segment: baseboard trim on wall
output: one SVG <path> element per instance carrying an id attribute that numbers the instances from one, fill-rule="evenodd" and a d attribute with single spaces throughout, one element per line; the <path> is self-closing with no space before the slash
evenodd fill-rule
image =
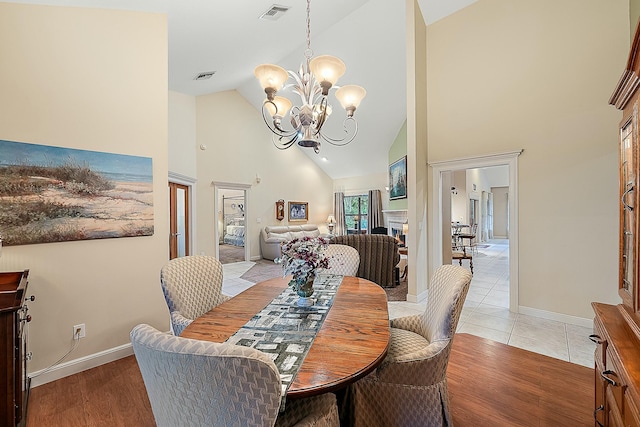
<path id="1" fill-rule="evenodd" d="M 415 296 L 416 295 L 407 294 L 406 298 L 407 302 L 418 303 L 420 303 L 426 301 L 428 294 L 428 289 Z"/>
<path id="2" fill-rule="evenodd" d="M 262 259 L 262 256 L 252 256 L 250 259 L 250 261 L 258 261 Z"/>
<path id="3" fill-rule="evenodd" d="M 50 369 L 46 368 L 29 374 L 32 388 L 96 367 L 134 354 L 131 342 L 123 345 L 102 351 L 60 364 Z"/>
<path id="4" fill-rule="evenodd" d="M 529 307 L 519 306 L 519 313 L 546 319 L 589 328 L 593 328 L 593 319 L 589 318 L 582 318 L 575 316 L 552 312 Z"/>

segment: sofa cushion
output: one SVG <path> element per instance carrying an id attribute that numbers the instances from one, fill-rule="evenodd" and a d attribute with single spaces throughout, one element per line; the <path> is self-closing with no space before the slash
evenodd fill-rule
<path id="1" fill-rule="evenodd" d="M 289 234 L 291 234 L 292 238 L 297 238 L 299 239 L 305 237 L 305 235 L 303 231 L 293 231 Z"/>
<path id="2" fill-rule="evenodd" d="M 292 234 L 288 232 L 282 233 L 274 233 L 272 232 L 267 234 L 267 242 L 283 242 L 288 241 L 292 239 L 291 235 Z"/>

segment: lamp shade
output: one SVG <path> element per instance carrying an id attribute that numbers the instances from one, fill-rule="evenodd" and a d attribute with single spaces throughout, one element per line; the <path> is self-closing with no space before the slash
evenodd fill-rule
<path id="1" fill-rule="evenodd" d="M 287 113 L 292 106 L 292 102 L 288 98 L 277 96 L 276 95 L 271 103 L 267 100 L 264 104 L 269 113 L 273 117 L 278 117 L 283 118 Z"/>
<path id="2" fill-rule="evenodd" d="M 336 90 L 335 95 L 345 110 L 349 110 L 351 108 L 355 109 L 359 106 L 361 101 L 366 95 L 366 91 L 363 87 L 356 85 L 345 85 Z"/>
<path id="3" fill-rule="evenodd" d="M 319 83 L 326 82 L 330 83 L 331 86 L 335 85 L 338 80 L 346 71 L 346 67 L 342 60 L 336 57 L 328 55 L 322 55 L 314 58 L 310 61 L 309 66 L 310 69 Z"/>
<path id="4" fill-rule="evenodd" d="M 403 223 L 402 228 L 402 234 L 404 235 L 408 234 L 408 223 Z"/>
<path id="5" fill-rule="evenodd" d="M 282 88 L 288 78 L 288 74 L 285 69 L 279 66 L 271 64 L 263 64 L 256 67 L 254 71 L 255 76 L 259 81 L 262 88 L 265 89 L 270 88 L 276 91 Z"/>
<path id="6" fill-rule="evenodd" d="M 327 219 L 327 223 L 331 223 L 332 224 L 336 222 L 335 219 L 334 215 L 332 214 L 330 214 Z"/>

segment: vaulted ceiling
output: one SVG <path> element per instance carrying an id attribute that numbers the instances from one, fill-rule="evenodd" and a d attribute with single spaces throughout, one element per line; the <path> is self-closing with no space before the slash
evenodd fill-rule
<path id="1" fill-rule="evenodd" d="M 169 29 L 169 90 L 194 96 L 235 89 L 245 97 L 256 109 L 260 109 L 265 96 L 253 74 L 255 66 L 262 63 L 275 63 L 289 70 L 298 70 L 303 59 L 306 46 L 306 0 L 237 0 L 225 2 L 217 0 L 52 0 L 32 1 L 16 0 L 12 2 L 71 6 L 94 7 L 167 13 Z M 303 149 L 332 179 L 386 172 L 388 164 L 388 151 L 406 117 L 406 97 L 405 0 L 314 0 L 311 4 L 311 45 L 314 55 L 329 54 L 342 58 L 348 69 L 338 84 L 359 84 L 367 89 L 367 95 L 355 115 L 359 128 L 357 138 L 347 146 L 339 147 L 323 144 L 318 156 L 309 149 Z M 427 25 L 473 3 L 477 0 L 418 0 Z M 333 113 L 325 126 L 330 136 L 340 137 L 344 112 L 338 102 L 333 100 Z M 258 19 L 274 4 L 290 7 L 288 11 L 277 21 Z M 196 74 L 216 71 L 209 80 L 194 80 Z"/>

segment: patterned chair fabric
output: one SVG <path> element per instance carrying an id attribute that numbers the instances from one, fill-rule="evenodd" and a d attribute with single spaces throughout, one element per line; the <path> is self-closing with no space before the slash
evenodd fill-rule
<path id="1" fill-rule="evenodd" d="M 451 426 L 446 371 L 452 343 L 459 318 L 472 276 L 467 269 L 453 265 L 443 265 L 437 269 L 432 279 L 425 313 L 391 320 L 390 342 L 386 358 L 377 369 L 348 388 L 343 416 L 355 426 Z"/>
<path id="2" fill-rule="evenodd" d="M 377 234 L 356 234 L 348 235 L 334 236 L 331 240 L 331 244 L 342 244 L 350 246 L 354 248 L 358 251 L 360 259 L 359 267 L 356 276 L 372 281 L 383 287 L 392 287 L 396 285 L 395 278 L 395 269 L 400 260 L 397 242 L 392 236 Z"/>
<path id="3" fill-rule="evenodd" d="M 279 372 L 271 358 L 256 349 L 222 343 L 214 343 L 183 338 L 161 332 L 146 324 L 139 324 L 132 330 L 130 336 L 136 359 L 139 365 L 157 426 L 218 426 L 222 427 L 269 426 L 287 427 L 300 426 L 330 427 L 339 425 L 336 400 L 333 394 L 326 394 L 307 399 L 295 400 L 291 399 L 286 402 L 286 411 L 279 413 L 282 391 Z"/>
<path id="4" fill-rule="evenodd" d="M 219 260 L 211 256 L 186 256 L 173 259 L 162 267 L 160 276 L 162 290 L 170 313 L 172 330 L 175 335 L 179 335 L 192 321 L 216 306 L 230 298 L 222 294 L 223 269 Z"/>
<path id="5" fill-rule="evenodd" d="M 330 244 L 326 249 L 325 253 L 329 259 L 329 268 L 321 271 L 321 273 L 328 274 L 333 274 L 347 276 L 356 276 L 359 268 L 360 260 L 359 254 L 357 250 L 350 246 L 338 244 Z"/>

